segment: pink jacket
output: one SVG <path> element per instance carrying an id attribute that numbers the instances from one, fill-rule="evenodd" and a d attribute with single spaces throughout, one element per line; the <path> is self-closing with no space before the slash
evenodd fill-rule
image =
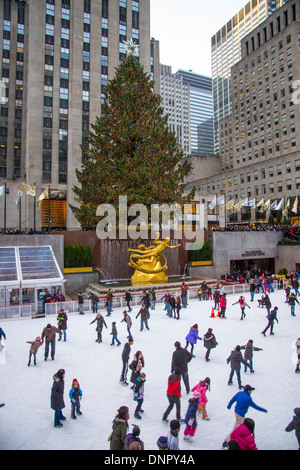
<path id="1" fill-rule="evenodd" d="M 208 400 L 206 396 L 207 386 L 201 382 L 191 389 L 192 390 L 194 397 L 199 398 L 199 406 L 201 406 L 205 407 Z"/>
<path id="2" fill-rule="evenodd" d="M 243 424 L 242 424 L 236 428 L 230 435 L 230 439 L 234 440 L 238 442 L 241 450 L 258 450 L 253 436 L 248 428 Z"/>

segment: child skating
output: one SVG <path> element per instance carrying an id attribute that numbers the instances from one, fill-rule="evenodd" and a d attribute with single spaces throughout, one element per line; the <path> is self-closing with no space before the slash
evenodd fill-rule
<path id="1" fill-rule="evenodd" d="M 239 304 L 241 309 L 241 316 L 240 320 L 244 320 L 242 319 L 246 316 L 245 311 L 246 305 L 249 309 L 251 308 L 246 302 L 244 297 L 242 296 L 240 296 L 239 300 L 231 305 L 234 305 Z"/>
<path id="2" fill-rule="evenodd" d="M 72 419 L 76 419 L 75 411 L 78 415 L 82 415 L 80 408 L 80 403 L 82 396 L 82 391 L 76 378 L 74 378 L 72 382 L 72 387 L 69 393 L 69 395 L 71 402 L 71 417 Z"/>
<path id="3" fill-rule="evenodd" d="M 112 340 L 111 345 L 114 345 L 115 340 L 117 342 L 117 346 L 119 346 L 121 343 L 118 338 L 117 336 L 118 334 L 116 326 L 116 322 L 112 322 L 112 330 L 110 334 L 112 335 Z"/>
<path id="4" fill-rule="evenodd" d="M 197 426 L 197 419 L 196 419 L 199 401 L 199 398 L 194 397 L 189 399 L 189 403 L 187 411 L 184 422 L 185 422 L 186 426 L 185 430 L 184 431 L 184 438 L 185 440 L 189 439 L 194 436 Z"/>
<path id="5" fill-rule="evenodd" d="M 38 337 L 33 341 L 27 341 L 25 342 L 31 345 L 29 353 L 29 360 L 27 365 L 30 366 L 31 362 L 32 354 L 34 358 L 34 365 L 36 365 L 36 355 L 38 351 L 38 349 L 42 346 L 43 342 L 40 337 Z"/>
<path id="6" fill-rule="evenodd" d="M 209 420 L 207 413 L 206 406 L 206 405 L 208 401 L 206 394 L 207 390 L 210 390 L 210 379 L 211 378 L 207 377 L 205 379 L 200 381 L 196 386 L 192 388 L 193 395 L 194 397 L 199 399 L 198 408 L 198 412 L 201 413 L 203 421 L 204 420 Z"/>

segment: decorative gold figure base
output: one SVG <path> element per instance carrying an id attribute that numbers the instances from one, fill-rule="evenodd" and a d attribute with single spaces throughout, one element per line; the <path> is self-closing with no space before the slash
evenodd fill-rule
<path id="1" fill-rule="evenodd" d="M 165 249 L 168 248 L 172 249 L 177 248 L 182 245 L 169 246 L 170 238 L 167 238 L 163 241 L 159 241 L 159 233 L 151 246 L 147 247 L 143 244 L 139 245 L 137 249 L 130 249 L 127 251 L 131 252 L 130 259 L 128 264 L 136 270 L 131 278 L 131 283 L 133 286 L 158 284 L 167 282 L 168 278 L 166 274 L 167 266 L 167 261 L 165 257 L 161 252 Z"/>

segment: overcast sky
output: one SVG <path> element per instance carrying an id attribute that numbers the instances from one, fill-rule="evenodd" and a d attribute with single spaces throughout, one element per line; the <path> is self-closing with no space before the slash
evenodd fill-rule
<path id="1" fill-rule="evenodd" d="M 171 65 L 173 74 L 179 69 L 190 70 L 203 75 L 211 76 L 211 37 L 235 15 L 242 7 L 248 3 L 249 0 L 150 0 L 151 10 L 151 36 L 160 42 L 160 62 L 165 65 Z"/>

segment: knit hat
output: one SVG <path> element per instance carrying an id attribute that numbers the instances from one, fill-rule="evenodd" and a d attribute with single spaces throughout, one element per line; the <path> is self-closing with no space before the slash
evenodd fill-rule
<path id="1" fill-rule="evenodd" d="M 77 383 L 79 387 L 79 383 L 77 379 L 75 377 L 72 382 L 72 388 L 76 382 Z"/>
<path id="2" fill-rule="evenodd" d="M 175 430 L 179 428 L 180 428 L 180 424 L 178 420 L 175 419 L 171 421 L 170 424 L 170 428 L 171 430 Z"/>
<path id="3" fill-rule="evenodd" d="M 161 448 L 167 449 L 168 445 L 167 437 L 163 436 L 160 436 L 157 441 L 157 445 Z"/>
<path id="4" fill-rule="evenodd" d="M 182 344 L 178 341 L 177 340 L 174 344 L 175 347 L 180 347 L 181 345 Z"/>
<path id="5" fill-rule="evenodd" d="M 49 322 L 47 325 L 47 328 L 51 328 L 51 324 Z"/>
<path id="6" fill-rule="evenodd" d="M 36 341 L 40 342 L 41 340 L 41 338 L 40 337 L 36 337 Z"/>

